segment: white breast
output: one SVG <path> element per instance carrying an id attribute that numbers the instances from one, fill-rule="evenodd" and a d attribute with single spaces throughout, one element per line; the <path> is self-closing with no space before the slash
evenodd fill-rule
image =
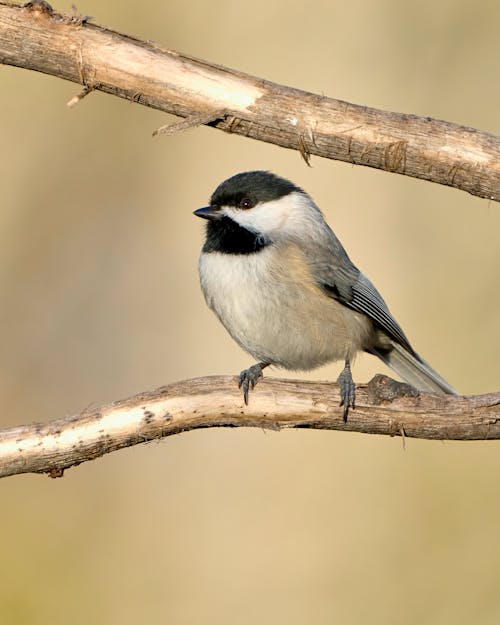
<path id="1" fill-rule="evenodd" d="M 254 254 L 233 255 L 214 252 L 201 254 L 199 264 L 201 286 L 208 304 L 234 339 L 259 361 L 269 362 L 287 369 L 298 370 L 310 370 L 327 362 L 352 357 L 366 344 L 371 330 L 371 324 L 367 318 L 346 308 L 335 300 L 326 296 L 315 284 L 300 250 L 291 246 L 280 250 L 272 245 Z"/>

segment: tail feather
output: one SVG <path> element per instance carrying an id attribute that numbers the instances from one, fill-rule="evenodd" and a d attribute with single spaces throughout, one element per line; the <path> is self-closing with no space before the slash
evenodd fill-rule
<path id="1" fill-rule="evenodd" d="M 381 359 L 386 364 L 403 378 L 407 382 L 418 389 L 424 391 L 437 393 L 458 395 L 459 393 L 442 377 L 428 364 L 416 354 L 412 354 L 399 344 L 391 341 L 393 349 L 389 351 L 373 348 L 371 351 Z"/>

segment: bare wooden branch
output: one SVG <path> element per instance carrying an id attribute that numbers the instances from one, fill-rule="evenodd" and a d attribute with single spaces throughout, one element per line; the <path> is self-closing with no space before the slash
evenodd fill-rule
<path id="1" fill-rule="evenodd" d="M 186 120 L 158 132 L 167 135 L 201 124 L 298 150 L 307 163 L 312 154 L 382 169 L 455 187 L 485 198 L 500 201 L 500 139 L 489 134 L 442 121 L 382 111 L 348 103 L 285 87 L 216 65 L 89 23 L 87 16 L 56 14 L 46 1 L 28 2 L 25 6 L 9 4 L 0 0 L 0 62 L 50 74 L 80 84 L 83 88 L 68 104 L 72 107 L 94 91 L 99 90 L 183 117 Z M 0 476 L 32 472 L 61 476 L 66 469 L 115 450 L 197 428 L 228 426 L 329 429 L 432 439 L 483 440 L 500 438 L 500 393 L 471 397 L 438 396 L 417 393 L 408 386 L 378 375 L 368 386 L 358 385 L 357 406 L 344 424 L 337 385 L 266 378 L 251 395 L 250 407 L 245 406 L 234 377 L 204 378 L 181 382 L 44 425 L 38 424 L 0 430 Z"/>
<path id="2" fill-rule="evenodd" d="M 266 428 L 276 430 L 287 428 L 312 428 L 430 439 L 483 440 L 500 439 L 500 393 L 469 397 L 441 396 L 417 392 L 406 384 L 396 382 L 385 376 L 376 376 L 369 384 L 358 386 L 356 410 L 350 412 L 347 424 L 343 419 L 343 411 L 339 406 L 338 386 L 333 384 L 265 378 L 252 393 L 249 406 L 245 406 L 235 377 L 206 377 L 176 383 L 73 416 L 42 424 L 27 425 L 0 431 L 0 477 L 29 472 L 47 473 L 53 477 L 60 477 L 66 469 L 119 449 L 199 428 L 230 426 Z"/>
<path id="3" fill-rule="evenodd" d="M 70 104 L 75 103 L 92 90 L 99 90 L 186 118 L 189 122 L 176 127 L 181 130 L 195 123 L 205 123 L 223 130 L 298 150 L 308 163 L 311 154 L 406 175 L 454 187 L 491 200 L 500 201 L 500 138 L 484 132 L 443 121 L 368 108 L 286 87 L 219 66 L 89 23 L 86 16 L 57 14 L 45 1 L 28 2 L 25 6 L 9 4 L 0 0 L 0 62 L 50 74 L 83 85 L 84 89 Z M 220 118 L 220 110 L 229 112 Z"/>

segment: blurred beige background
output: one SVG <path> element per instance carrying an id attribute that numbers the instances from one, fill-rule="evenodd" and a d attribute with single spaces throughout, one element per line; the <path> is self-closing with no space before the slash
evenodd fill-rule
<path id="1" fill-rule="evenodd" d="M 204 204 L 217 184 L 237 171 L 268 168 L 303 186 L 319 203 L 355 261 L 375 282 L 418 351 L 465 394 L 499 390 L 500 206 L 444 187 L 314 157 L 309 170 L 296 153 L 202 127 L 171 138 L 151 138 L 152 131 L 169 120 L 166 115 L 96 92 L 69 111 L 64 104 L 79 91 L 76 85 L 14 68 L 0 67 L 0 154 L 1 426 L 52 419 L 176 380 L 201 375 L 238 372 L 251 363 L 206 308 L 198 286 L 197 259 L 204 228 L 191 212 Z M 238 429 L 194 432 L 117 453 L 73 469 L 59 481 L 40 476 L 16 476 L 0 481 L 0 623 L 7 625 L 98 625 L 152 623 L 177 625 L 480 624 L 500 622 L 500 444 L 409 441 L 404 452 L 400 440 L 341 433 L 297 431 L 277 433 Z M 499 134 L 500 128 L 499 38 L 500 10 L 498 2 L 455 0 L 417 3 L 353 1 L 273 2 L 124 2 L 85 0 L 77 8 L 100 23 L 281 83 L 367 105 L 445 119 Z M 367 355 L 355 363 L 354 378 L 362 382 L 385 368 Z M 335 364 L 313 373 L 312 378 L 335 380 L 341 367 Z M 70 12 L 71 2 L 60 0 L 54 8 Z"/>

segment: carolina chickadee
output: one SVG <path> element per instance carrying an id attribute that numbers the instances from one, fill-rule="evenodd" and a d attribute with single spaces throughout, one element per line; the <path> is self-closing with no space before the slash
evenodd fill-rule
<path id="1" fill-rule="evenodd" d="M 211 197 L 210 206 L 196 210 L 194 214 L 207 220 L 206 238 L 199 260 L 201 286 L 207 303 L 236 342 L 259 362 L 240 373 L 239 385 L 247 405 L 249 388 L 253 389 L 266 366 L 273 365 L 290 370 L 310 370 L 332 361 L 343 359 L 346 364 L 338 379 L 345 421 L 350 407 L 355 407 L 355 387 L 349 365 L 360 349 L 377 356 L 417 389 L 440 393 L 456 394 L 455 390 L 415 352 L 376 288 L 355 266 L 309 195 L 291 182 L 267 171 L 252 171 L 235 175 L 219 185 Z"/>

